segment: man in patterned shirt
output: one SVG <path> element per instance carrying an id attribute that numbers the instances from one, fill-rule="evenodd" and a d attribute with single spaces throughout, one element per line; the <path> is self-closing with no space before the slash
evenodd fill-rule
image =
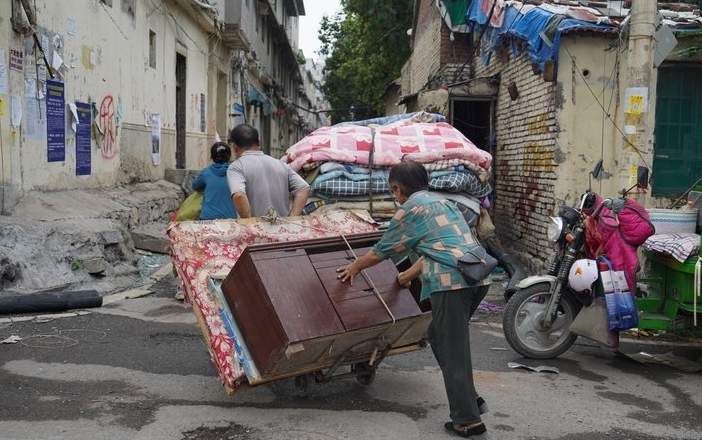
<path id="1" fill-rule="evenodd" d="M 401 274 L 398 280 L 403 285 L 418 275 L 422 283 L 421 300 L 430 299 L 432 308 L 432 323 L 427 333 L 432 349 L 442 371 L 449 403 L 451 421 L 445 424 L 445 428 L 463 437 L 483 434 L 487 430 L 480 417 L 483 400 L 478 397 L 474 387 L 470 351 L 468 321 L 487 291 L 487 286 L 470 286 L 457 268 L 459 260 L 466 252 L 478 246 L 463 216 L 452 202 L 428 193 L 428 176 L 423 166 L 415 162 L 407 161 L 394 166 L 390 171 L 389 180 L 391 190 L 400 207 L 380 241 L 366 254 L 351 264 L 337 269 L 339 279 L 343 282 L 352 280 L 360 271 L 389 258 L 397 262 L 413 254 L 420 259 L 412 268 Z"/>

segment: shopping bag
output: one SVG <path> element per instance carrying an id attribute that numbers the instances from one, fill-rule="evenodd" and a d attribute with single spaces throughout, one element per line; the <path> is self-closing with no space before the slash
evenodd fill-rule
<path id="1" fill-rule="evenodd" d="M 623 283 L 626 289 L 622 290 L 622 286 L 621 277 L 614 271 L 610 262 L 605 257 L 600 257 L 600 260 L 605 262 L 608 266 L 609 272 L 608 276 L 602 277 L 611 280 L 613 291 L 605 293 L 605 301 L 607 309 L 607 313 L 609 330 L 614 331 L 624 331 L 638 326 L 638 311 L 633 296 L 628 290 L 627 284 Z"/>
<path id="2" fill-rule="evenodd" d="M 199 220 L 203 202 L 203 192 L 194 192 L 183 201 L 176 214 L 176 221 Z"/>

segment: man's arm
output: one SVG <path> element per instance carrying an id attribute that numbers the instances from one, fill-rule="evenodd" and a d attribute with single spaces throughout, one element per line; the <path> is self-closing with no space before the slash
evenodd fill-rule
<path id="1" fill-rule="evenodd" d="M 251 218 L 251 210 L 248 198 L 245 192 L 237 192 L 232 195 L 232 201 L 236 210 L 237 214 L 239 218 Z"/>
<path id="2" fill-rule="evenodd" d="M 289 216 L 297 216 L 302 215 L 303 209 L 307 202 L 310 192 L 310 187 L 308 187 L 301 189 L 294 193 L 294 196 L 291 209 Z"/>
<path id="3" fill-rule="evenodd" d="M 287 166 L 288 172 L 289 191 L 293 196 L 293 201 L 291 209 L 288 215 L 291 216 L 297 216 L 301 215 L 310 193 L 310 186 L 302 177 L 289 166 Z"/>
<path id="4" fill-rule="evenodd" d="M 239 218 L 247 218 L 251 217 L 251 210 L 250 203 L 246 194 L 246 178 L 245 178 L 241 162 L 237 160 L 231 163 L 227 171 L 227 180 L 231 195 L 231 199 Z"/>

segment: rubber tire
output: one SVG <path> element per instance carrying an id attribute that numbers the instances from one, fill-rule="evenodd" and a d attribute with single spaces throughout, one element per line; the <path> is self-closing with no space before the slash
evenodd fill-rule
<path id="1" fill-rule="evenodd" d="M 376 374 L 376 369 L 369 366 L 367 362 L 361 362 L 363 363 L 358 363 L 353 366 L 354 371 L 356 375 L 356 381 L 360 384 L 365 386 L 369 386 L 374 382 Z"/>
<path id="2" fill-rule="evenodd" d="M 570 349 L 577 339 L 577 335 L 572 334 L 558 346 L 550 350 L 546 351 L 535 352 L 524 345 L 520 340 L 516 332 L 516 313 L 524 301 L 535 293 L 549 290 L 550 285 L 546 283 L 541 283 L 516 292 L 510 299 L 504 311 L 503 320 L 503 331 L 507 341 L 514 351 L 526 358 L 537 359 L 554 359 Z M 573 299 L 565 294 L 561 296 L 561 302 L 567 302 L 573 312 L 573 318 L 575 318 L 580 309 Z"/>

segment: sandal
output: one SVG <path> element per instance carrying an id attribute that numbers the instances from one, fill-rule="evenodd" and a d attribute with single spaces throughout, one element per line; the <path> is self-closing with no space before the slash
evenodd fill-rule
<path id="1" fill-rule="evenodd" d="M 487 432 L 486 426 L 482 423 L 470 427 L 466 425 L 461 426 L 457 428 L 453 422 L 446 422 L 444 426 L 449 431 L 461 437 L 469 438 L 470 437 L 483 434 Z"/>

